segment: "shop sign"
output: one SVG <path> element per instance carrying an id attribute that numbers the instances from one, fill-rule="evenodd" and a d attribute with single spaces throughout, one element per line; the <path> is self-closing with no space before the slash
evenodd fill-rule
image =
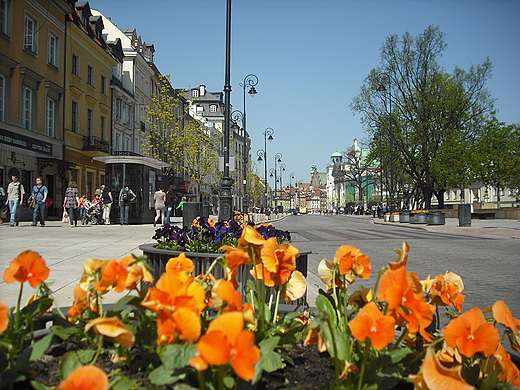
<path id="1" fill-rule="evenodd" d="M 52 155 L 52 144 L 44 141 L 38 140 L 32 138 L 17 134 L 1 129 L 0 130 L 0 142 L 6 144 L 24 149 L 29 150 L 36 152 Z"/>

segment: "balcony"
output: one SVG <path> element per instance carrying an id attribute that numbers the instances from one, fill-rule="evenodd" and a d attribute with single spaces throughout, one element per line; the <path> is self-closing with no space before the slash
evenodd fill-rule
<path id="1" fill-rule="evenodd" d="M 110 154 L 110 146 L 109 142 L 98 137 L 90 136 L 83 136 L 83 150 L 87 155 L 92 156 L 98 156 L 104 154 Z"/>

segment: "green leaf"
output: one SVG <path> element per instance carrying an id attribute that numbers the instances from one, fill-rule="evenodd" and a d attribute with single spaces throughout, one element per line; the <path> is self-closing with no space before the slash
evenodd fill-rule
<path id="1" fill-rule="evenodd" d="M 231 389 L 235 387 L 235 384 L 236 382 L 234 378 L 230 376 L 224 376 L 223 381 L 225 387 L 229 389 Z"/>
<path id="2" fill-rule="evenodd" d="M 498 374 L 499 376 L 499 370 L 495 370 L 495 371 L 485 375 L 481 383 L 480 390 L 493 390 L 497 388 L 499 383 Z"/>
<path id="3" fill-rule="evenodd" d="M 65 327 L 63 326 L 51 326 L 50 329 L 53 334 L 57 336 L 63 340 L 67 340 L 71 337 L 76 337 L 80 338 L 84 335 L 84 331 L 78 327 L 74 326 Z"/>
<path id="4" fill-rule="evenodd" d="M 323 295 L 318 295 L 316 299 L 316 308 L 317 310 L 326 314 L 328 318 L 332 318 L 336 319 L 336 313 L 334 308 L 329 298 Z"/>
<path id="5" fill-rule="evenodd" d="M 140 302 L 140 301 L 139 297 L 130 295 L 127 295 L 116 302 L 112 308 L 113 313 L 114 312 L 119 312 L 123 310 L 129 305 L 138 306 Z"/>
<path id="6" fill-rule="evenodd" d="M 49 390 L 52 388 L 36 381 L 31 381 L 31 386 L 36 390 Z"/>
<path id="7" fill-rule="evenodd" d="M 69 352 L 64 355 L 61 361 L 59 370 L 60 372 L 60 378 L 63 382 L 74 370 L 82 366 L 82 364 L 79 358 L 75 352 Z"/>
<path id="8" fill-rule="evenodd" d="M 96 352 L 95 350 L 80 350 L 76 352 L 76 354 L 78 358 L 83 365 L 88 364 L 92 361 Z"/>
<path id="9" fill-rule="evenodd" d="M 53 337 L 53 333 L 47 335 L 40 340 L 36 342 L 30 347 L 31 349 L 30 361 L 35 361 L 39 359 L 45 352 L 49 347 Z"/>
<path id="10" fill-rule="evenodd" d="M 388 357 L 389 355 L 393 363 L 397 363 L 404 359 L 406 356 L 412 353 L 412 350 L 408 348 L 404 347 L 401 347 L 394 350 L 390 351 L 389 350 Z"/>
<path id="11" fill-rule="evenodd" d="M 186 374 L 184 373 L 177 375 L 173 375 L 174 371 L 166 368 L 162 365 L 153 370 L 149 375 L 149 379 L 154 385 L 161 386 L 172 384 L 177 382 L 185 378 Z"/>
<path id="12" fill-rule="evenodd" d="M 186 343 L 184 344 L 175 344 L 167 345 L 161 357 L 162 363 L 165 369 L 170 370 L 178 369 L 187 366 L 189 361 L 196 355 L 197 351 L 196 345 Z"/>
<path id="13" fill-rule="evenodd" d="M 271 337 L 261 341 L 259 344 L 261 354 L 261 358 L 257 365 L 261 370 L 268 372 L 272 372 L 278 369 L 285 367 L 285 364 L 282 358 L 282 355 L 276 352 L 275 353 L 275 348 L 279 345 L 280 337 Z"/>
<path id="14" fill-rule="evenodd" d="M 136 388 L 137 384 L 135 380 L 122 376 L 117 376 L 117 377 L 113 379 L 110 383 L 109 388 L 112 390 L 130 390 Z"/>

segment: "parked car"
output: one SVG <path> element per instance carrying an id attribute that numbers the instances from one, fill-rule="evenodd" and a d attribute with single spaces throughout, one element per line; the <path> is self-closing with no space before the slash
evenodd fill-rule
<path id="1" fill-rule="evenodd" d="M 294 215 L 298 215 L 298 213 L 297 209 L 289 209 L 287 212 L 290 214 Z"/>

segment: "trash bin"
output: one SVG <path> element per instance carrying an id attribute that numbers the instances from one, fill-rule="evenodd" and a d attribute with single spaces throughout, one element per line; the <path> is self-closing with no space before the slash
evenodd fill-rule
<path id="1" fill-rule="evenodd" d="M 208 204 L 205 204 L 201 206 L 201 216 L 204 218 L 209 218 L 210 214 L 210 209 Z"/>
<path id="2" fill-rule="evenodd" d="M 183 208 L 183 227 L 188 227 L 192 225 L 193 220 L 201 215 L 201 203 L 199 202 L 185 202 Z"/>
<path id="3" fill-rule="evenodd" d="M 458 207 L 458 211 L 459 227 L 470 227 L 471 225 L 471 204 L 459 204 Z"/>

